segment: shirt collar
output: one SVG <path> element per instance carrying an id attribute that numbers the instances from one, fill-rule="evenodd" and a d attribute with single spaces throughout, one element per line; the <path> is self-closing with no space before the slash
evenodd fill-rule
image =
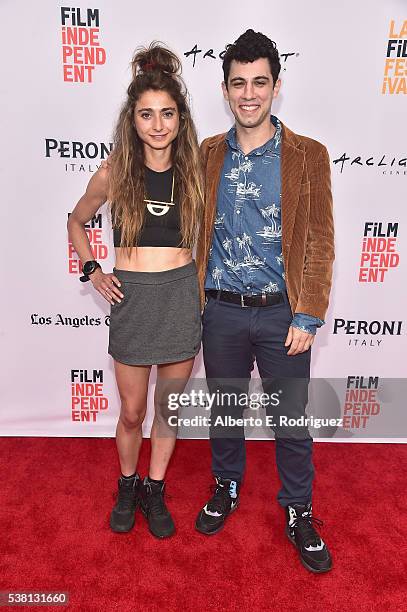
<path id="1" fill-rule="evenodd" d="M 277 149 L 281 141 L 281 135 L 282 129 L 280 120 L 275 116 L 271 114 L 270 119 L 274 126 L 275 126 L 276 130 L 272 138 L 267 141 L 266 143 L 250 152 L 250 155 L 254 154 L 261 155 L 268 151 Z M 225 139 L 231 149 L 242 152 L 240 145 L 237 141 L 236 134 L 236 129 L 235 124 L 227 133 Z"/>

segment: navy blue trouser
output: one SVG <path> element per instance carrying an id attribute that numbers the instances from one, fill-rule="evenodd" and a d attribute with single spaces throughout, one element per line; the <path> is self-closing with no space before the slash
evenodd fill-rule
<path id="1" fill-rule="evenodd" d="M 293 317 L 287 296 L 284 292 L 284 303 L 262 307 L 242 307 L 209 297 L 203 315 L 203 347 L 204 361 L 209 391 L 213 393 L 247 393 L 252 369 L 256 360 L 265 394 L 282 391 L 283 401 L 276 407 L 267 408 L 267 414 L 272 415 L 276 444 L 276 458 L 278 471 L 282 486 L 277 498 L 282 507 L 292 503 L 306 503 L 311 501 L 314 470 L 312 460 L 312 440 L 306 427 L 286 427 L 286 422 L 280 420 L 280 416 L 296 419 L 304 415 L 308 397 L 311 349 L 300 354 L 288 356 L 289 347 L 283 346 Z M 239 405 L 220 406 L 215 401 L 211 413 L 211 430 L 212 470 L 215 476 L 241 481 L 245 467 L 245 450 L 244 427 L 230 429 L 215 427 L 214 423 L 219 415 L 242 416 L 243 408 Z"/>

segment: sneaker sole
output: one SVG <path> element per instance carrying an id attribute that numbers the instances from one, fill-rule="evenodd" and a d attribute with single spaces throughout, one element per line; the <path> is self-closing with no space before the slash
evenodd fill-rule
<path id="1" fill-rule="evenodd" d="M 308 564 L 306 562 L 300 555 L 299 557 L 302 564 L 305 568 L 313 573 L 318 573 L 316 574 L 329 572 L 332 568 L 332 561 L 331 564 L 328 568 L 318 569 L 314 568 Z M 298 552 L 298 547 L 295 541 L 290 535 L 288 531 L 286 529 L 286 534 L 289 540 L 294 546 Z"/>
<path id="2" fill-rule="evenodd" d="M 215 530 L 209 532 L 205 531 L 202 531 L 197 525 L 197 521 L 195 524 L 195 529 L 200 533 L 204 535 L 208 535 L 208 536 L 217 534 L 218 533 L 223 529 L 227 518 L 238 508 L 239 504 L 240 503 L 236 503 L 236 504 L 233 508 L 225 518 L 221 525 Z"/>

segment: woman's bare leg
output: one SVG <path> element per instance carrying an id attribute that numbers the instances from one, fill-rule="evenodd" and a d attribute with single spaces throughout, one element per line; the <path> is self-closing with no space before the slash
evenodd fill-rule
<path id="1" fill-rule="evenodd" d="M 155 408 L 155 413 L 151 433 L 151 453 L 149 475 L 154 480 L 164 480 L 167 467 L 175 446 L 176 438 L 176 429 L 168 427 L 168 416 L 175 413 L 168 410 L 168 397 L 169 393 L 182 393 L 189 379 L 194 363 L 194 357 L 182 362 L 158 365 L 157 368 L 157 381 L 154 400 Z"/>
<path id="2" fill-rule="evenodd" d="M 115 361 L 115 372 L 117 384 L 121 400 L 121 410 L 119 419 L 116 430 L 116 442 L 120 463 L 121 471 L 124 476 L 129 476 L 135 473 L 140 449 L 142 441 L 142 424 L 145 416 L 147 404 L 148 383 L 151 369 L 151 366 L 131 366 Z"/>

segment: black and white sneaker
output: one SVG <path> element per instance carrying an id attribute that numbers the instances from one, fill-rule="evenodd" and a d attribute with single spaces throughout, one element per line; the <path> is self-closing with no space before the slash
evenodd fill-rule
<path id="1" fill-rule="evenodd" d="M 195 526 L 198 531 L 206 535 L 214 534 L 218 532 L 223 528 L 226 518 L 237 508 L 239 501 L 239 497 L 240 483 L 234 480 L 224 479 L 219 477 L 215 477 L 216 483 L 213 496 L 205 505 L 199 514 L 196 520 Z"/>
<path id="2" fill-rule="evenodd" d="M 287 522 L 286 531 L 288 537 L 298 550 L 302 564 L 310 571 L 316 573 L 328 572 L 332 567 L 332 559 L 329 551 L 326 545 L 314 527 L 314 525 L 320 526 L 324 525 L 322 521 L 312 516 L 312 503 L 305 504 L 307 505 L 295 504 L 287 506 L 286 511 L 286 518 Z"/>
<path id="3" fill-rule="evenodd" d="M 140 476 L 137 474 L 132 478 L 125 478 L 121 477 L 118 482 L 118 490 L 117 501 L 111 513 L 110 520 L 110 527 L 115 532 L 122 533 L 130 531 L 133 527 L 135 523 L 135 513 L 139 503 L 139 495 L 141 484 Z"/>
<path id="4" fill-rule="evenodd" d="M 142 485 L 140 506 L 142 511 L 148 522 L 150 532 L 157 538 L 166 538 L 171 536 L 175 531 L 175 526 L 173 520 L 164 500 L 165 482 L 159 483 L 152 482 L 146 477 Z"/>

